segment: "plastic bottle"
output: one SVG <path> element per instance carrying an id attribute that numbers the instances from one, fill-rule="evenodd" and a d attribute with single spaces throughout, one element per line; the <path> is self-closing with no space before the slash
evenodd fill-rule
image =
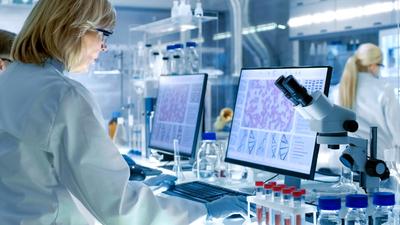
<path id="1" fill-rule="evenodd" d="M 142 78 L 145 78 L 152 75 L 152 69 L 150 63 L 151 65 L 151 51 L 152 45 L 150 44 L 146 44 L 145 46 L 144 53 L 143 58 L 144 56 L 143 64 L 144 62 L 143 66 L 144 68 Z"/>
<path id="2" fill-rule="evenodd" d="M 171 73 L 175 75 L 180 74 L 184 74 L 185 70 L 184 54 L 183 47 L 184 47 L 183 44 L 177 43 L 179 44 L 175 44 L 174 49 L 174 51 L 171 63 Z"/>
<path id="3" fill-rule="evenodd" d="M 173 45 L 168 45 L 166 48 L 166 52 L 164 56 L 164 57 L 168 57 L 168 62 L 167 66 L 168 74 L 173 74 L 172 68 L 174 51 L 175 51 L 175 46 Z"/>
<path id="4" fill-rule="evenodd" d="M 165 56 L 163 57 L 162 58 L 162 63 L 161 74 L 159 75 L 168 75 L 170 73 L 169 70 L 169 58 Z"/>
<path id="5" fill-rule="evenodd" d="M 341 208 L 341 201 L 340 197 L 327 196 L 323 196 L 319 198 L 318 203 L 319 208 L 320 212 L 317 222 L 318 225 L 341 225 L 341 220 L 339 216 L 339 212 Z"/>
<path id="6" fill-rule="evenodd" d="M 218 157 L 219 157 L 219 148 L 216 144 L 216 134 L 213 132 L 207 132 L 202 135 L 203 140 L 200 148 L 197 154 L 197 164 L 196 162 L 197 178 L 200 179 L 205 179 L 210 181 L 214 181 L 216 178 L 216 174 L 215 169 Z"/>
<path id="7" fill-rule="evenodd" d="M 171 17 L 174 18 L 178 17 L 179 15 L 179 4 L 178 0 L 174 0 L 173 3 L 173 5 L 171 9 Z"/>
<path id="8" fill-rule="evenodd" d="M 196 42 L 188 42 L 186 43 L 185 62 L 185 67 L 186 73 L 191 74 L 198 73 L 199 71 L 199 56 L 196 47 L 197 46 Z"/>
<path id="9" fill-rule="evenodd" d="M 257 181 L 255 182 L 256 190 L 256 196 L 259 200 L 260 199 L 264 198 L 263 194 L 263 190 L 264 182 L 262 181 Z M 259 205 L 256 205 L 256 209 L 257 221 L 258 225 L 261 225 L 263 220 L 263 206 Z"/>
<path id="10" fill-rule="evenodd" d="M 373 215 L 373 224 L 376 225 L 394 225 L 393 210 L 393 208 L 395 204 L 395 196 L 393 193 L 389 192 L 377 192 L 373 194 L 373 203 L 375 207 Z"/>
<path id="11" fill-rule="evenodd" d="M 198 17 L 202 17 L 204 13 L 203 14 L 202 2 L 201 4 L 200 0 L 198 0 L 196 4 L 196 6 L 194 12 L 194 16 Z"/>
<path id="12" fill-rule="evenodd" d="M 348 209 L 348 211 L 345 217 L 345 225 L 368 225 L 368 217 L 366 214 L 366 209 L 368 206 L 368 197 L 367 195 L 357 194 L 351 194 L 346 196 L 346 206 Z"/>

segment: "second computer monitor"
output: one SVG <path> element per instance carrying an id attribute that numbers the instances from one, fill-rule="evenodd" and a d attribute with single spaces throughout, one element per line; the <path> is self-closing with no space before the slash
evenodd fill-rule
<path id="1" fill-rule="evenodd" d="M 310 130 L 308 122 L 304 119 L 295 110 L 292 102 L 290 102 L 274 84 L 275 80 L 282 75 L 286 76 L 293 75 L 301 84 L 305 86 L 310 93 L 319 89 L 327 95 L 332 71 L 331 67 L 294 67 L 288 68 L 243 69 L 241 72 L 231 131 L 228 144 L 225 161 L 228 162 L 286 175 L 302 178 L 313 179 L 316 165 L 318 150 L 318 146 L 316 143 L 316 133 Z"/>
<path id="2" fill-rule="evenodd" d="M 178 139 L 179 143 L 179 149 L 180 155 L 193 158 L 195 155 L 200 128 L 203 106 L 207 80 L 207 74 L 198 74 L 196 75 L 160 76 L 160 80 L 158 93 L 152 129 L 149 143 L 149 147 L 154 149 L 173 154 L 174 152 L 174 147 L 173 143 L 174 139 Z"/>

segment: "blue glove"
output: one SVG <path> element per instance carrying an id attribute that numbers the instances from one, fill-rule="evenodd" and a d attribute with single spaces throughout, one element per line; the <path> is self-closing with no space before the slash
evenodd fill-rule
<path id="1" fill-rule="evenodd" d="M 175 186 L 175 182 L 177 179 L 176 177 L 171 175 L 165 174 L 160 174 L 160 175 L 150 178 L 144 181 L 144 185 L 145 184 L 149 186 L 163 186 L 169 188 L 167 189 L 172 188 Z"/>
<path id="2" fill-rule="evenodd" d="M 124 154 L 122 154 L 122 155 L 124 159 L 128 165 L 130 167 L 134 166 L 136 164 L 135 161 L 128 156 Z"/>
<path id="3" fill-rule="evenodd" d="M 207 220 L 209 220 L 213 218 L 224 218 L 230 216 L 234 214 L 240 214 L 244 217 L 247 213 L 247 201 L 245 196 L 225 196 L 221 198 L 212 202 L 206 203 L 207 213 L 208 213 Z"/>

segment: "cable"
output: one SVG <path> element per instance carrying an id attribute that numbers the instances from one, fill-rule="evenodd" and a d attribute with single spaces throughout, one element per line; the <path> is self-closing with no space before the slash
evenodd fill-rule
<path id="1" fill-rule="evenodd" d="M 270 181 L 279 176 L 281 174 L 276 174 L 264 181 L 264 183 L 266 183 Z"/>

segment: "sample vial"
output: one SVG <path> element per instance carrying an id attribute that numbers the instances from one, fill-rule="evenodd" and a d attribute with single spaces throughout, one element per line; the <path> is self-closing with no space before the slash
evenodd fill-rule
<path id="1" fill-rule="evenodd" d="M 297 208 L 301 208 L 302 207 L 304 203 L 303 198 L 303 192 L 299 190 L 300 191 L 295 191 L 292 193 L 293 203 L 293 207 Z M 305 223 L 305 216 L 301 214 L 298 214 L 294 216 L 294 225 L 304 225 Z"/>
<path id="2" fill-rule="evenodd" d="M 269 201 L 273 201 L 272 188 L 277 184 L 269 183 L 264 185 L 264 194 L 265 200 Z M 272 225 L 270 219 L 270 209 L 266 207 L 264 207 L 265 215 L 265 225 Z"/>
<path id="3" fill-rule="evenodd" d="M 323 196 L 319 198 L 318 203 L 319 208 L 320 212 L 317 222 L 318 225 L 341 225 L 341 220 L 339 217 L 339 212 L 341 208 L 341 201 L 340 197 L 327 196 Z"/>
<path id="4" fill-rule="evenodd" d="M 395 196 L 393 193 L 389 192 L 377 192 L 373 194 L 373 203 L 375 207 L 373 215 L 373 224 L 376 225 L 383 225 L 381 224 L 390 225 L 394 225 L 393 210 L 393 208 L 395 204 Z"/>
<path id="5" fill-rule="evenodd" d="M 256 197 L 259 199 L 263 198 L 263 192 L 264 182 L 262 181 L 257 181 L 255 182 L 256 190 Z M 263 220 L 263 207 L 260 205 L 256 205 L 256 209 L 257 221 L 258 225 L 261 225 Z"/>
<path id="6" fill-rule="evenodd" d="M 282 201 L 283 205 L 288 206 L 290 206 L 292 203 L 292 192 L 295 190 L 291 187 L 290 187 L 282 190 Z M 292 225 L 292 222 L 291 215 L 287 213 L 283 212 L 282 211 L 283 223 L 285 225 Z"/>
<path id="7" fill-rule="evenodd" d="M 367 195 L 357 194 L 351 194 L 346 196 L 346 206 L 348 209 L 348 211 L 345 217 L 345 225 L 368 225 L 368 217 L 366 214 L 366 209 L 368 206 L 368 197 Z"/>

